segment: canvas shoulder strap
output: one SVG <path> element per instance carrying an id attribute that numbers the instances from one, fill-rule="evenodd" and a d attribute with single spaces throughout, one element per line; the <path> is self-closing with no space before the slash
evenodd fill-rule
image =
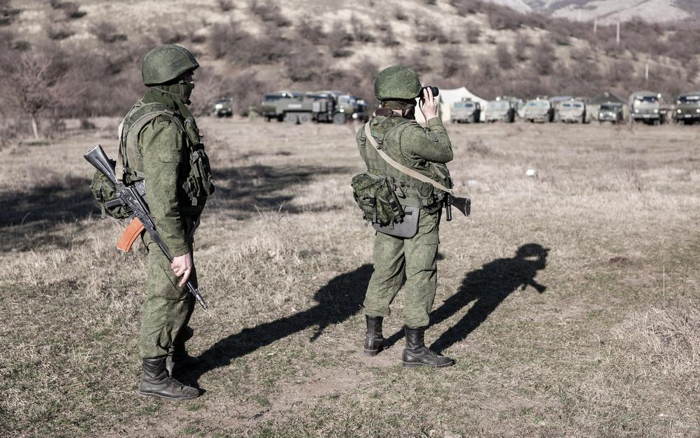
<path id="1" fill-rule="evenodd" d="M 383 159 L 391 166 L 400 172 L 410 177 L 431 185 L 441 191 L 454 195 L 454 191 L 426 176 L 395 161 L 379 147 L 379 144 L 371 133 L 370 122 L 367 122 L 364 127 L 365 136 L 372 145 L 382 159 Z"/>
<path id="2" fill-rule="evenodd" d="M 175 113 L 163 105 L 158 103 L 151 103 L 140 106 L 136 111 L 141 112 L 138 118 L 127 127 L 123 126 L 130 114 L 129 113 L 119 125 L 119 132 L 120 142 L 117 175 L 123 178 L 128 167 L 133 172 L 138 172 L 129 165 L 129 157 L 134 157 L 139 153 L 137 145 L 138 139 L 138 135 L 145 125 L 158 116 L 167 116 L 182 132 L 186 132 L 182 123 Z M 128 132 L 123 132 L 125 127 Z"/>

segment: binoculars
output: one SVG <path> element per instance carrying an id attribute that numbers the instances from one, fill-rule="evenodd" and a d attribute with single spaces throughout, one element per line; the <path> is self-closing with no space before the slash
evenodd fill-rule
<path id="1" fill-rule="evenodd" d="M 437 87 L 428 85 L 421 88 L 420 95 L 421 97 L 423 94 L 423 93 L 426 89 L 430 89 L 432 93 L 433 96 L 436 97 L 439 95 L 439 88 Z"/>

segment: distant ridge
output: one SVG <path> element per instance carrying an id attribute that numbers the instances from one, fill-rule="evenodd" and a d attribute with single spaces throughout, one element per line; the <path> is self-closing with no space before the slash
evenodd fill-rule
<path id="1" fill-rule="evenodd" d="M 609 23 L 618 21 L 627 21 L 637 18 L 650 22 L 665 22 L 689 19 L 700 19 L 700 1 L 696 0 L 485 0 L 493 3 L 509 7 L 521 13 L 535 12 L 557 17 L 562 17 L 582 21 L 590 21 L 597 20 L 603 23 Z"/>

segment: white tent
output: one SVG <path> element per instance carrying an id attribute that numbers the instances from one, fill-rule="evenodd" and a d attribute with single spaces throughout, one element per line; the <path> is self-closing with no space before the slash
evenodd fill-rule
<path id="1" fill-rule="evenodd" d="M 486 105 L 487 101 L 477 96 L 464 87 L 461 87 L 456 89 L 440 89 L 439 97 L 440 99 L 440 109 L 443 122 L 449 122 L 451 115 L 451 108 L 453 103 L 462 101 L 464 99 L 471 99 L 472 101 L 480 103 L 482 109 L 481 116 L 483 121 L 485 105 Z M 424 123 L 424 120 L 420 111 L 416 111 L 416 118 L 419 123 Z"/>

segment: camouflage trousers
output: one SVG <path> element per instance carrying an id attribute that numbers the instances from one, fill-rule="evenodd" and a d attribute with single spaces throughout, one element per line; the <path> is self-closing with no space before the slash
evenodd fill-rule
<path id="1" fill-rule="evenodd" d="M 194 298 L 190 295 L 185 287 L 178 287 L 179 280 L 175 275 L 170 267 L 170 263 L 157 245 L 151 240 L 149 236 L 145 235 L 143 240 L 148 252 L 147 261 L 147 296 L 142 311 L 142 317 L 139 341 L 139 351 L 141 358 L 151 358 L 163 356 L 172 353 L 173 344 L 183 329 L 187 326 L 195 305 Z M 193 283 L 197 284 L 196 273 L 193 269 L 191 276 Z"/>
<path id="2" fill-rule="evenodd" d="M 365 314 L 372 317 L 385 316 L 390 313 L 390 306 L 400 289 L 405 295 L 405 304 L 403 314 L 405 324 L 411 328 L 426 327 L 429 323 L 429 314 L 433 305 L 437 284 L 437 255 L 439 240 L 439 230 L 440 212 L 429 214 L 420 209 L 418 232 L 413 238 L 408 239 L 398 238 L 380 233 L 376 234 L 374 244 L 374 271 L 370 280 L 364 302 Z"/>

